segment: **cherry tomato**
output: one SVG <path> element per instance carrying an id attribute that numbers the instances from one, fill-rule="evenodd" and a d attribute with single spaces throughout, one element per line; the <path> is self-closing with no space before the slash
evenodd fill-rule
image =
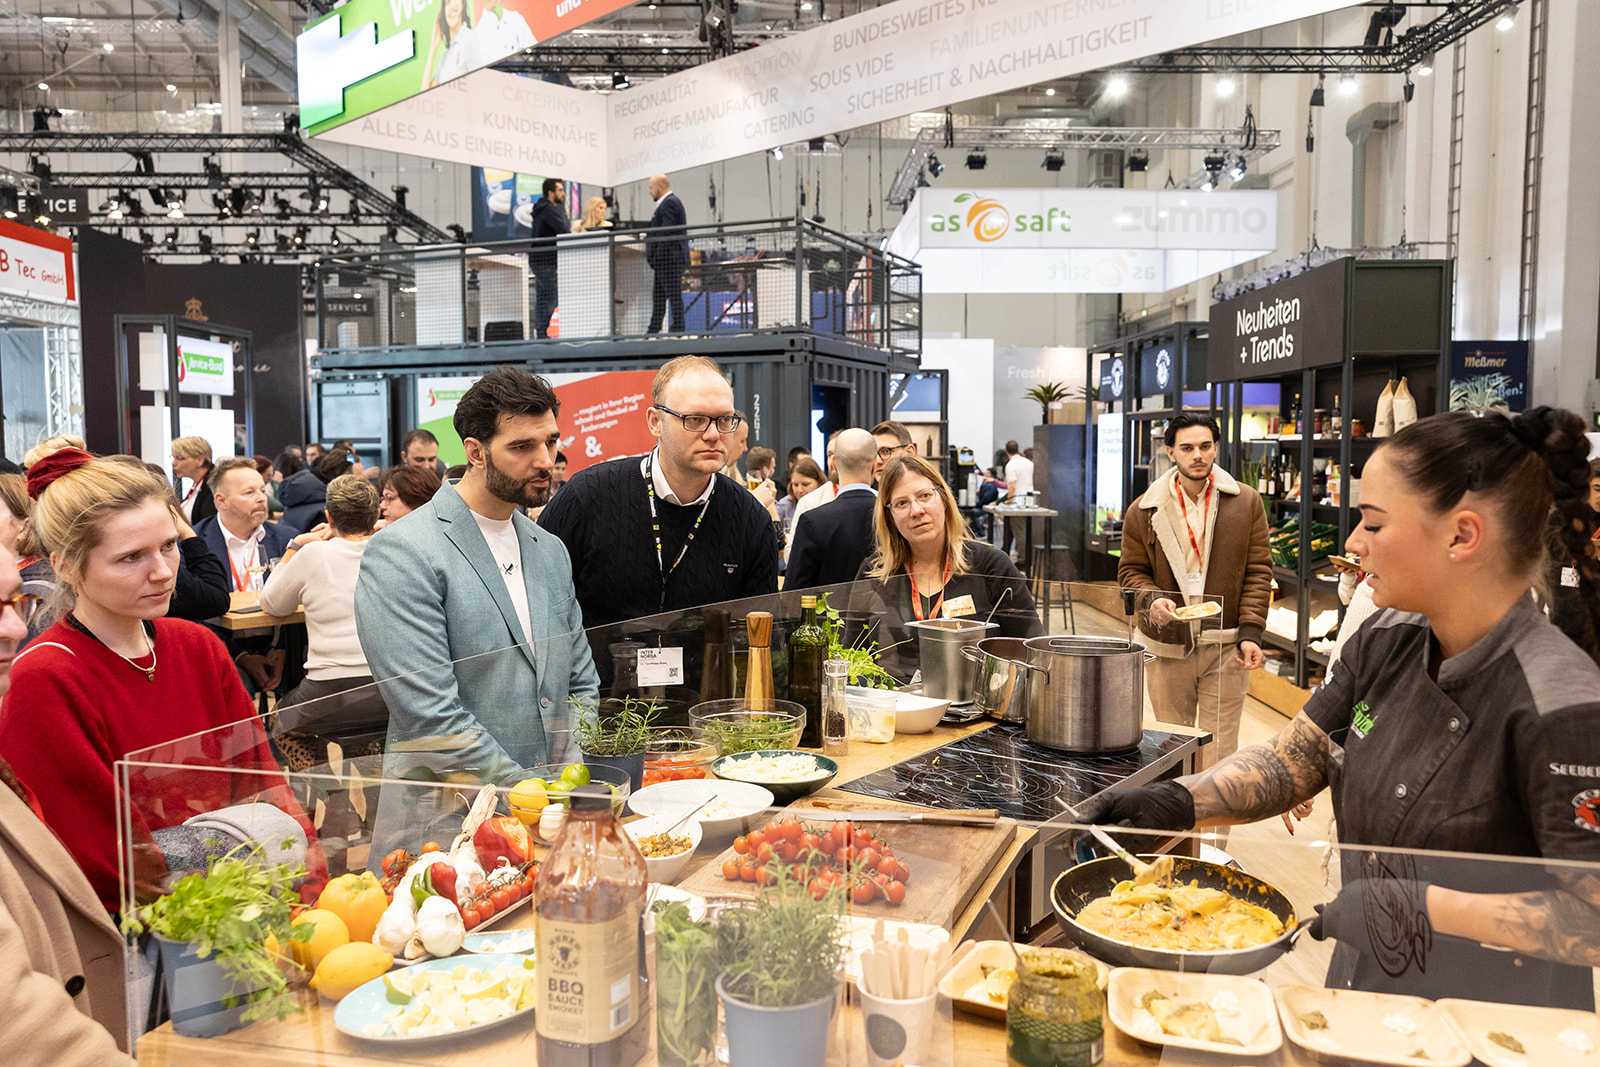
<path id="1" fill-rule="evenodd" d="M 386 875 L 395 876 L 402 874 L 406 868 L 413 860 L 411 854 L 403 848 L 397 848 L 384 857 L 381 866 L 383 871 Z"/>
<path id="2" fill-rule="evenodd" d="M 503 887 L 493 890 L 489 896 L 496 911 L 503 911 L 509 908 L 516 898 L 510 889 Z"/>
<path id="3" fill-rule="evenodd" d="M 761 846 L 767 842 L 767 834 L 763 831 L 755 831 L 746 836 L 747 845 L 750 854 L 758 854 Z"/>
<path id="4" fill-rule="evenodd" d="M 892 857 L 881 857 L 876 869 L 880 873 L 891 879 L 897 877 L 899 863 Z"/>
<path id="5" fill-rule="evenodd" d="M 732 859 L 724 861 L 722 868 L 722 872 L 725 879 L 732 881 L 740 880 L 741 875 L 739 863 Z"/>
<path id="6" fill-rule="evenodd" d="M 865 904 L 871 901 L 877 893 L 877 887 L 869 881 L 863 880 L 855 885 L 852 890 L 852 900 L 858 904 Z"/>
<path id="7" fill-rule="evenodd" d="M 741 868 L 740 873 L 742 880 L 749 882 L 755 882 L 757 879 L 757 872 L 761 869 L 756 866 L 746 863 Z"/>
<path id="8" fill-rule="evenodd" d="M 809 882 L 808 889 L 809 894 L 814 900 L 821 901 L 827 894 L 830 887 L 816 877 Z"/>
<path id="9" fill-rule="evenodd" d="M 896 877 L 900 881 L 908 883 L 911 870 L 903 860 L 897 860 L 897 873 Z"/>
<path id="10" fill-rule="evenodd" d="M 476 909 L 480 924 L 486 922 L 496 914 L 496 910 L 494 905 L 491 900 L 481 900 L 478 904 Z"/>
<path id="11" fill-rule="evenodd" d="M 884 888 L 885 896 L 890 905 L 897 906 L 903 903 L 906 893 L 905 884 L 897 880 L 890 880 Z"/>
<path id="12" fill-rule="evenodd" d="M 877 849 L 869 846 L 864 848 L 858 857 L 861 864 L 869 870 L 874 870 L 878 868 L 881 858 L 881 856 Z"/>
<path id="13" fill-rule="evenodd" d="M 868 830 L 860 828 L 856 828 L 853 832 L 851 839 L 856 848 L 864 850 L 868 847 L 877 845 L 877 843 Z"/>
<path id="14" fill-rule="evenodd" d="M 469 908 L 463 915 L 463 924 L 466 930 L 471 930 L 478 926 L 480 922 L 475 908 Z"/>
<path id="15" fill-rule="evenodd" d="M 422 846 L 422 852 L 425 853 L 442 851 L 440 844 L 435 841 L 427 841 Z"/>
<path id="16" fill-rule="evenodd" d="M 771 861 L 774 855 L 774 851 L 773 846 L 769 843 L 763 842 L 761 846 L 755 852 L 752 858 L 759 864 L 765 864 Z"/>
<path id="17" fill-rule="evenodd" d="M 848 844 L 840 845 L 835 854 L 835 859 L 838 864 L 847 868 L 854 863 L 856 856 L 854 849 Z"/>
<path id="18" fill-rule="evenodd" d="M 798 843 L 799 848 L 802 853 L 808 853 L 821 848 L 821 839 L 815 834 L 808 831 L 801 834 Z"/>
<path id="19" fill-rule="evenodd" d="M 741 835 L 736 838 L 733 843 L 733 849 L 736 854 L 741 855 L 745 855 L 749 854 L 749 844 L 746 836 Z"/>
<path id="20" fill-rule="evenodd" d="M 830 887 L 837 883 L 839 879 L 839 875 L 832 867 L 824 868 L 818 876 L 818 880 L 825 885 Z"/>
<path id="21" fill-rule="evenodd" d="M 780 829 L 786 839 L 792 842 L 798 842 L 804 831 L 799 819 L 792 816 L 780 822 Z"/>
<path id="22" fill-rule="evenodd" d="M 800 854 L 800 849 L 798 844 L 795 840 L 785 839 L 778 847 L 778 852 L 785 862 L 792 862 L 796 860 Z"/>

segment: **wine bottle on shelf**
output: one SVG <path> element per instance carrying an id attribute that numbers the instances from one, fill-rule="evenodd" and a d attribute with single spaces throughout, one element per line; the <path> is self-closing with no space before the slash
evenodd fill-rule
<path id="1" fill-rule="evenodd" d="M 1296 393 L 1294 399 L 1284 431 L 1285 435 L 1292 435 L 1300 432 L 1301 413 L 1299 393 Z"/>
<path id="2" fill-rule="evenodd" d="M 1269 496 L 1268 489 L 1268 483 L 1270 475 L 1270 460 L 1264 456 L 1256 472 L 1256 487 L 1258 494 L 1264 497 Z"/>
<path id="3" fill-rule="evenodd" d="M 1342 417 L 1340 400 L 1340 396 L 1336 394 L 1334 400 L 1333 406 L 1330 413 L 1330 430 L 1335 436 L 1340 433 L 1342 425 Z"/>
<path id="4" fill-rule="evenodd" d="M 787 639 L 788 668 L 787 675 L 788 699 L 805 707 L 805 719 L 799 744 L 805 748 L 821 748 L 823 739 L 822 727 L 823 667 L 828 657 L 828 638 L 817 617 L 816 596 L 809 594 L 802 596 L 803 617 L 800 625 L 793 630 Z"/>
<path id="5" fill-rule="evenodd" d="M 747 613 L 746 620 L 749 646 L 745 693 L 745 701 L 750 710 L 769 711 L 774 708 L 775 693 L 771 653 L 771 640 L 773 616 L 768 612 L 752 612 Z"/>

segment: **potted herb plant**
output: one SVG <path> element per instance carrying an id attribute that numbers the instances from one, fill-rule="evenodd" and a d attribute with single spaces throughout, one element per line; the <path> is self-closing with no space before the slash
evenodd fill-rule
<path id="1" fill-rule="evenodd" d="M 260 843 L 245 843 L 210 861 L 206 872 L 180 878 L 167 894 L 134 911 L 122 924 L 129 934 L 152 933 L 158 944 L 173 1029 L 182 1036 L 209 1037 L 222 1035 L 258 1018 L 284 1018 L 297 1010 L 291 999 L 283 995 L 289 987 L 278 957 L 266 944 L 269 936 L 282 943 L 309 940 L 314 932 L 312 924 L 293 925 L 291 909 L 301 902 L 295 886 L 305 873 L 304 866 L 269 862 Z"/>
<path id="2" fill-rule="evenodd" d="M 1048 382 L 1032 387 L 1024 393 L 1024 398 L 1033 400 L 1041 406 L 1041 424 L 1048 424 L 1050 407 L 1067 399 L 1070 394 L 1066 384 L 1059 382 Z"/>
<path id="3" fill-rule="evenodd" d="M 715 985 L 725 1013 L 730 1063 L 763 1063 L 770 1067 L 822 1067 L 826 1058 L 831 1019 L 835 1009 L 846 948 L 842 933 L 843 891 L 836 886 L 814 899 L 804 880 L 793 876 L 779 863 L 762 870 L 770 873 L 766 884 L 758 892 L 754 909 L 723 912 L 717 926 L 717 941 L 722 971 Z"/>
<path id="4" fill-rule="evenodd" d="M 629 775 L 630 790 L 642 786 L 645 755 L 651 739 L 649 727 L 663 709 L 654 701 L 641 700 L 630 696 L 619 699 L 606 699 L 593 705 L 576 698 L 571 701 L 576 715 L 573 732 L 586 764 L 613 767 Z"/>

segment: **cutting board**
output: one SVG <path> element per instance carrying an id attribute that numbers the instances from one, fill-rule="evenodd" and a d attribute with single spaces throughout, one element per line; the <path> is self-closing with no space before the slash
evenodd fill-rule
<path id="1" fill-rule="evenodd" d="M 948 928 L 967 907 L 995 863 L 1014 839 L 1018 825 L 1010 818 L 1001 818 L 991 827 L 955 827 L 896 822 L 870 824 L 871 833 L 893 848 L 896 858 L 905 861 L 911 869 L 904 903 L 893 907 L 880 897 L 865 905 L 846 902 L 851 915 L 894 919 L 909 923 L 923 923 Z M 721 872 L 723 862 L 736 856 L 730 845 L 680 882 L 680 889 L 706 897 L 754 896 L 758 888 L 754 883 L 726 880 Z M 832 820 L 814 820 L 821 811 L 906 811 L 905 807 L 835 799 L 819 802 L 808 796 L 787 807 L 783 814 L 796 814 L 807 826 L 818 825 L 825 830 Z"/>

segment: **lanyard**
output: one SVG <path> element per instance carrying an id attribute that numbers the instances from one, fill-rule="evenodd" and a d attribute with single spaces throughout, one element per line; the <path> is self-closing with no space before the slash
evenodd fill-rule
<path id="1" fill-rule="evenodd" d="M 939 617 L 944 601 L 944 588 L 948 581 L 951 571 L 951 556 L 947 550 L 943 576 L 937 599 L 930 598 L 929 618 L 935 618 Z M 911 583 L 913 594 L 913 608 L 916 621 L 924 621 L 921 604 L 922 596 L 918 587 L 915 575 L 912 570 L 912 563 L 908 560 L 906 567 L 907 573 Z"/>
<path id="2" fill-rule="evenodd" d="M 1189 523 L 1186 501 L 1186 493 L 1183 487 L 1181 475 L 1175 476 L 1177 493 L 1185 522 L 1186 531 L 1197 558 L 1203 568 L 1205 564 L 1205 557 Z M 1210 503 L 1212 494 L 1214 475 L 1208 475 L 1207 485 L 1202 516 L 1202 534 L 1208 521 Z"/>
<path id="3" fill-rule="evenodd" d="M 245 568 L 242 577 L 231 548 L 227 553 L 236 591 L 245 591 L 249 588 L 250 568 L 256 556 L 259 542 L 246 542 L 248 553 L 245 558 Z"/>
<path id="4" fill-rule="evenodd" d="M 653 484 L 653 468 L 654 452 L 645 461 L 644 476 L 650 508 L 655 547 L 662 581 L 660 601 L 661 610 L 665 610 L 666 586 L 669 578 L 683 559 L 705 516 L 714 493 L 715 479 L 714 475 L 710 488 L 684 544 L 670 568 L 665 566 L 656 499 Z"/>

